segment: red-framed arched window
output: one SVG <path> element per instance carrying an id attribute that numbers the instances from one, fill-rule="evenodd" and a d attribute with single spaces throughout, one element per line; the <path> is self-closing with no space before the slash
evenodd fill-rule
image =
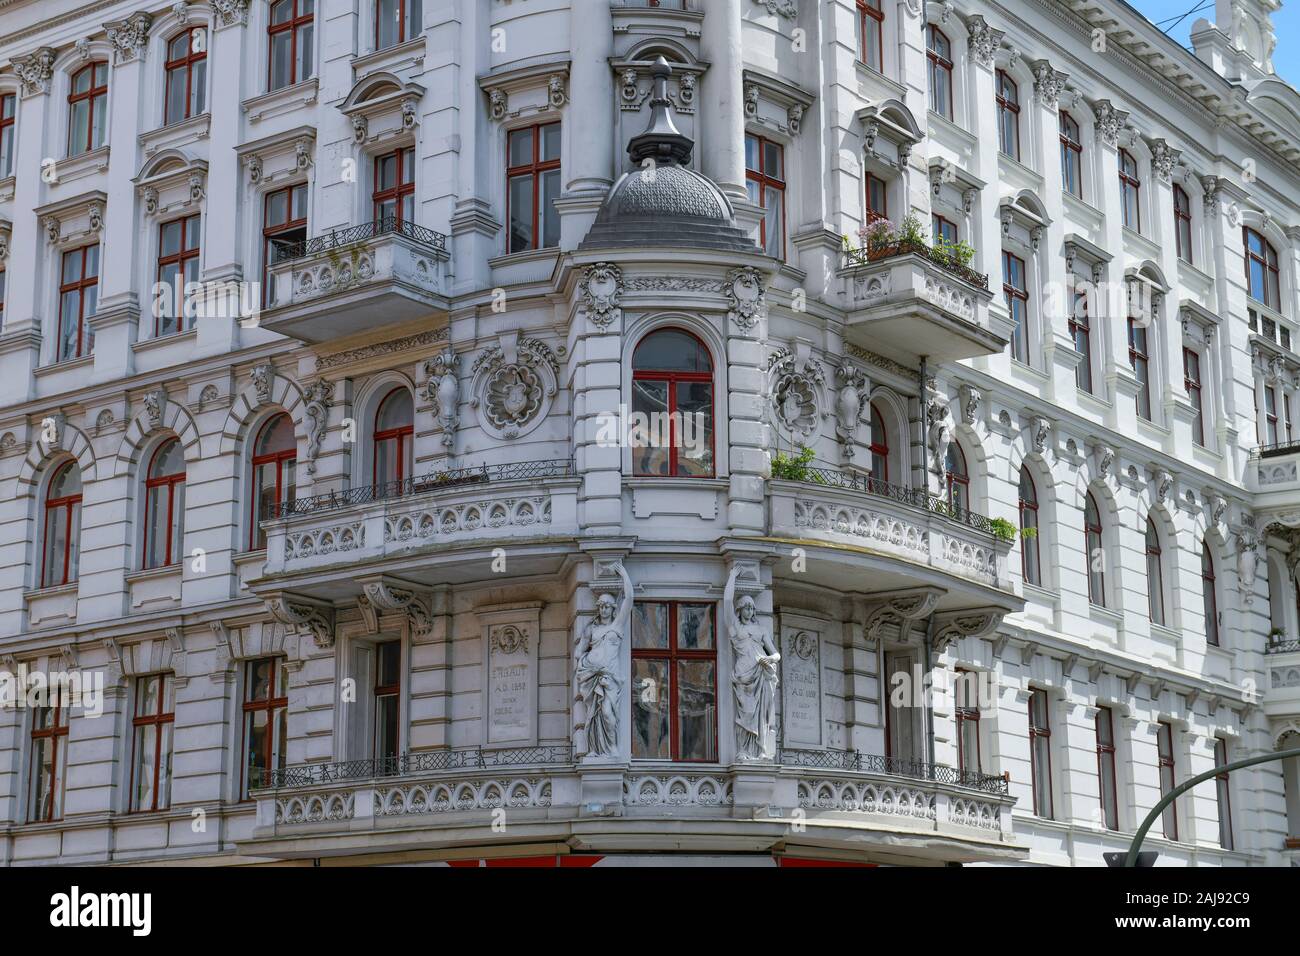
<path id="1" fill-rule="evenodd" d="M 1078 124 L 1068 111 L 1060 110 L 1058 118 L 1059 134 L 1063 181 L 1063 189 L 1078 198 L 1082 198 L 1082 140 Z"/>
<path id="2" fill-rule="evenodd" d="M 184 503 L 185 463 L 180 443 L 176 438 L 170 438 L 161 444 L 151 457 L 146 476 L 144 568 L 157 568 L 171 565 L 180 561 L 182 550 Z"/>
<path id="3" fill-rule="evenodd" d="M 271 3 L 268 30 L 268 91 L 273 91 L 308 79 L 314 75 L 314 16 L 315 0 L 275 0 Z"/>
<path id="4" fill-rule="evenodd" d="M 1173 200 L 1175 223 L 1176 246 L 1178 257 L 1189 263 L 1193 263 L 1192 225 L 1191 202 L 1186 192 L 1179 185 L 1173 185 Z"/>
<path id="5" fill-rule="evenodd" d="M 860 43 L 860 55 L 862 62 L 877 72 L 883 72 L 883 24 L 885 17 L 882 0 L 856 0 L 859 23 Z"/>
<path id="6" fill-rule="evenodd" d="M 1132 155 L 1126 150 L 1120 149 L 1118 156 L 1119 177 L 1121 186 L 1122 214 L 1122 224 L 1135 231 L 1141 232 L 1140 199 L 1140 191 L 1141 185 L 1138 164 Z"/>
<path id="7" fill-rule="evenodd" d="M 969 477 L 964 454 L 957 442 L 953 441 L 948 444 L 945 463 L 946 477 L 946 489 L 949 506 L 959 512 L 969 511 Z"/>
<path id="8" fill-rule="evenodd" d="M 384 228 L 392 228 L 403 222 L 414 222 L 415 184 L 414 147 L 405 147 L 375 158 L 374 163 L 373 217 L 376 223 L 385 223 Z"/>
<path id="9" fill-rule="evenodd" d="M 712 477 L 714 473 L 714 439 L 713 370 L 709 351 L 695 335 L 680 329 L 666 328 L 649 333 L 637 346 L 633 355 L 632 410 L 634 420 L 628 440 L 632 448 L 634 475 L 642 476 Z"/>
<path id="10" fill-rule="evenodd" d="M 292 421 L 287 413 L 279 413 L 263 425 L 254 444 L 254 454 L 252 460 L 252 477 L 254 492 L 250 525 L 250 550 L 265 548 L 266 541 L 260 522 L 274 513 L 278 504 L 293 500 L 295 492 L 296 440 Z"/>
<path id="11" fill-rule="evenodd" d="M 1281 310 L 1279 259 L 1276 250 L 1259 232 L 1248 227 L 1243 227 L 1243 241 L 1245 248 L 1245 264 L 1249 296 L 1275 310 Z"/>
<path id="12" fill-rule="evenodd" d="M 871 477 L 874 481 L 886 484 L 889 482 L 889 459 L 890 451 L 887 432 L 884 417 L 875 403 L 871 403 L 870 412 L 871 434 L 870 438 L 871 468 Z"/>
<path id="13" fill-rule="evenodd" d="M 1164 608 L 1162 561 L 1162 552 L 1160 538 L 1154 522 L 1149 517 L 1146 522 L 1145 539 L 1145 547 L 1150 621 L 1163 626 L 1166 622 Z"/>
<path id="14" fill-rule="evenodd" d="M 413 435 L 413 400 L 407 388 L 398 387 L 389 392 L 377 407 L 374 425 L 372 483 L 376 486 L 385 486 L 390 493 L 401 494 L 401 484 L 410 476 L 413 459 L 412 449 Z"/>
<path id="15" fill-rule="evenodd" d="M 103 145 L 106 130 L 108 79 L 108 66 L 105 60 L 89 63 L 72 75 L 68 99 L 69 111 L 68 144 L 67 153 L 70 158 L 95 149 Z"/>
<path id="16" fill-rule="evenodd" d="M 929 77 L 929 97 L 930 109 L 950 120 L 953 118 L 952 67 L 951 45 L 946 35 L 937 27 L 932 24 L 927 27 L 927 53 Z"/>
<path id="17" fill-rule="evenodd" d="M 68 461 L 58 466 L 47 487 L 45 496 L 42 570 L 41 587 L 53 587 L 77 580 L 79 549 L 79 537 L 82 497 L 82 486 L 79 466 L 73 461 Z"/>
<path id="18" fill-rule="evenodd" d="M 421 33 L 422 25 L 422 0 L 376 0 L 375 44 L 376 50 L 383 50 L 414 38 Z"/>
<path id="19" fill-rule="evenodd" d="M 1201 555 L 1201 576 L 1203 592 L 1203 608 L 1205 621 L 1207 644 L 1218 647 L 1220 643 L 1218 621 L 1215 566 L 1208 541 L 1203 539 Z"/>
<path id="20" fill-rule="evenodd" d="M 1002 152 L 1016 160 L 1020 160 L 1020 136 L 1019 123 L 1020 107 L 1017 85 L 1004 70 L 998 70 L 996 74 L 996 97 L 998 124 L 999 145 Z"/>
<path id="21" fill-rule="evenodd" d="M 1018 499 L 1019 525 L 1021 531 L 1022 575 L 1025 583 L 1041 586 L 1041 569 L 1038 538 L 1039 527 L 1039 504 L 1033 479 L 1027 467 L 1022 464 L 1019 475 Z"/>
<path id="22" fill-rule="evenodd" d="M 171 125 L 204 113 L 206 109 L 206 79 L 207 35 L 206 27 L 198 26 L 181 32 L 168 41 L 166 59 L 164 66 L 166 79 L 164 111 L 164 125 Z"/>
<path id="23" fill-rule="evenodd" d="M 1086 494 L 1084 514 L 1085 546 L 1085 559 L 1088 575 L 1090 602 L 1098 606 L 1105 607 L 1104 569 L 1105 559 L 1103 548 L 1103 533 L 1100 511 L 1093 496 L 1090 492 Z"/>

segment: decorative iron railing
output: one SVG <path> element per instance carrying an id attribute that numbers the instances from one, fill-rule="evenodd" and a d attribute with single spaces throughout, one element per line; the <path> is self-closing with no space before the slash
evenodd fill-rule
<path id="1" fill-rule="evenodd" d="M 1265 654 L 1279 654 L 1300 651 L 1300 640 L 1271 639 L 1266 642 Z"/>
<path id="2" fill-rule="evenodd" d="M 307 764 L 254 772 L 250 789 L 276 789 L 304 787 L 344 781 L 357 781 L 388 777 L 462 770 L 469 771 L 503 767 L 565 765 L 573 763 L 572 747 L 568 745 L 544 745 L 540 746 L 486 750 L 478 747 L 408 753 L 387 757 Z"/>
<path id="3" fill-rule="evenodd" d="M 847 248 L 843 250 L 845 268 L 883 261 L 901 255 L 916 254 L 972 286 L 987 290 L 989 285 L 988 276 L 973 269 L 945 251 L 933 248 L 924 243 L 903 240 L 875 245 L 867 245 L 857 248 Z"/>
<path id="4" fill-rule="evenodd" d="M 445 235 L 406 220 L 400 220 L 393 215 L 369 222 L 331 231 L 323 235 L 295 243 L 279 244 L 275 246 L 274 263 L 288 261 L 352 245 L 386 235 L 397 234 L 445 255 L 447 239 Z"/>
<path id="5" fill-rule="evenodd" d="M 854 491 L 890 499 L 905 505 L 948 518 L 983 533 L 997 536 L 993 519 L 957 505 L 943 497 L 930 494 L 927 490 L 891 484 L 859 472 L 847 472 L 836 469 L 810 466 L 800 468 L 797 474 L 802 476 L 789 479 L 808 483 Z"/>
<path id="6" fill-rule="evenodd" d="M 413 495 L 446 488 L 483 483 L 569 477 L 574 474 L 574 459 L 561 459 L 473 466 L 436 472 L 392 482 L 346 489 L 291 501 L 268 504 L 261 520 L 316 513 Z"/>
<path id="7" fill-rule="evenodd" d="M 1258 446 L 1252 450 L 1251 457 L 1260 458 L 1280 457 L 1289 454 L 1300 452 L 1300 441 L 1288 441 L 1273 444 Z"/>
<path id="8" fill-rule="evenodd" d="M 951 767 L 916 761 L 908 761 L 855 751 L 831 750 L 794 750 L 782 749 L 779 761 L 785 766 L 873 773 L 905 777 L 958 786 L 994 794 L 1008 794 L 1010 781 L 1005 777 L 960 770 Z"/>

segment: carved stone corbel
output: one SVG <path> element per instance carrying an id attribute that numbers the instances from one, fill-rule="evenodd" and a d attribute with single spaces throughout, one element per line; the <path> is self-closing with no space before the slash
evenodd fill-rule
<path id="1" fill-rule="evenodd" d="M 266 599 L 266 607 L 272 617 L 298 636 L 310 635 L 316 646 L 322 650 L 334 647 L 335 633 L 335 613 L 332 605 L 295 595 L 278 595 Z"/>
<path id="2" fill-rule="evenodd" d="M 433 635 L 434 619 L 432 601 L 428 594 L 412 585 L 389 578 L 380 577 L 361 581 L 363 594 L 358 602 L 371 633 L 378 631 L 378 617 L 383 613 L 404 612 L 408 618 L 412 638 L 417 641 L 429 639 Z"/>
<path id="3" fill-rule="evenodd" d="M 935 615 L 932 639 L 932 645 L 936 653 L 942 653 L 948 645 L 962 638 L 969 637 L 982 638 L 992 633 L 1002 621 L 1006 613 L 1004 608 L 989 607 L 963 610 Z"/>
<path id="4" fill-rule="evenodd" d="M 882 627 L 887 623 L 897 623 L 901 631 L 906 632 L 910 623 L 931 613 L 937 605 L 941 592 L 931 588 L 921 588 L 898 593 L 882 601 L 870 605 L 864 620 L 864 633 L 868 639 L 874 641 L 879 639 Z"/>

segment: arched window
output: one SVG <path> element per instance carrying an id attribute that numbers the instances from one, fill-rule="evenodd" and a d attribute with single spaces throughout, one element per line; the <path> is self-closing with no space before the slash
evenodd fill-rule
<path id="1" fill-rule="evenodd" d="M 1065 191 L 1082 199 L 1082 142 L 1078 124 L 1067 111 L 1061 110 L 1058 115 L 1063 183 Z"/>
<path id="2" fill-rule="evenodd" d="M 1191 203 L 1187 194 L 1179 185 L 1173 185 L 1173 198 L 1177 254 L 1179 258 L 1189 263 L 1193 263 Z"/>
<path id="3" fill-rule="evenodd" d="M 67 153 L 70 158 L 103 146 L 106 127 L 108 64 L 102 60 L 88 64 L 72 75 L 68 99 L 69 109 L 68 144 Z"/>
<path id="4" fill-rule="evenodd" d="M 1104 583 L 1104 557 L 1101 518 L 1095 499 L 1091 493 L 1086 493 L 1084 517 L 1085 535 L 1085 560 L 1088 571 L 1089 597 L 1092 603 L 1102 607 L 1106 606 Z"/>
<path id="5" fill-rule="evenodd" d="M 183 533 L 185 464 L 180 443 L 176 438 L 170 438 L 157 448 L 151 459 L 146 475 L 145 551 L 144 568 L 165 567 L 178 562 L 181 558 Z"/>
<path id="6" fill-rule="evenodd" d="M 410 477 L 413 460 L 412 448 L 413 436 L 413 403 L 411 394 L 407 389 L 399 387 L 388 393 L 379 405 L 376 413 L 374 429 L 373 484 L 377 486 L 391 486 L 386 493 L 401 494 L 401 484 Z"/>
<path id="7" fill-rule="evenodd" d="M 1281 310 L 1279 260 L 1276 250 L 1259 232 L 1248 227 L 1243 227 L 1243 241 L 1245 248 L 1245 264 L 1248 283 L 1248 295 L 1256 300 L 1275 310 Z"/>
<path id="8" fill-rule="evenodd" d="M 1139 202 L 1140 192 L 1140 182 L 1137 162 L 1130 153 L 1121 148 L 1118 158 L 1122 205 L 1122 224 L 1135 231 L 1141 232 L 1140 206 Z"/>
<path id="9" fill-rule="evenodd" d="M 662 329 L 646 336 L 637 346 L 633 356 L 632 410 L 634 421 L 631 437 L 634 475 L 643 476 L 710 477 L 714 475 L 713 425 L 713 383 L 712 362 L 707 348 L 693 335 L 680 329 Z"/>
<path id="10" fill-rule="evenodd" d="M 883 72 L 883 30 L 884 14 L 882 0 L 857 0 L 856 4 L 859 22 L 861 61 L 877 72 Z"/>
<path id="11" fill-rule="evenodd" d="M 278 504 L 293 500 L 295 493 L 296 440 L 292 421 L 288 414 L 280 413 L 264 424 L 255 442 L 252 466 L 254 495 L 250 525 L 250 550 L 265 548 L 266 540 L 259 522 L 274 515 Z"/>
<path id="12" fill-rule="evenodd" d="M 74 461 L 67 461 L 58 467 L 48 485 L 45 498 L 42 571 L 41 588 L 59 586 L 76 580 L 78 575 L 79 537 L 82 497 L 82 487 L 79 469 Z"/>
<path id="13" fill-rule="evenodd" d="M 960 513 L 969 511 L 969 477 L 964 455 L 959 445 L 954 441 L 948 444 L 945 464 L 948 505 L 955 511 Z"/>
<path id="14" fill-rule="evenodd" d="M 268 74 L 268 92 L 307 80 L 314 75 L 313 47 L 314 43 L 314 14 L 315 0 L 275 0 L 271 3 L 268 30 L 269 63 Z"/>
<path id="15" fill-rule="evenodd" d="M 1153 623 L 1164 625 L 1165 619 L 1163 595 L 1162 554 L 1159 535 L 1153 521 L 1149 517 L 1146 524 L 1145 544 L 1149 608 L 1149 617 Z"/>
<path id="16" fill-rule="evenodd" d="M 930 109 L 949 120 L 953 119 L 952 88 L 952 70 L 951 45 L 945 34 L 934 25 L 929 25 L 927 29 L 927 55 L 929 67 L 929 93 Z"/>
<path id="17" fill-rule="evenodd" d="M 166 79 L 164 125 L 171 125 L 204 113 L 206 109 L 206 78 L 207 30 L 203 27 L 196 27 L 182 32 L 168 41 L 165 68 Z"/>
<path id="18" fill-rule="evenodd" d="M 1219 647 L 1219 634 L 1216 589 L 1216 579 L 1213 559 L 1208 541 L 1203 540 L 1201 555 L 1201 574 L 1207 645 Z"/>
<path id="19" fill-rule="evenodd" d="M 1019 122 L 1020 106 L 1018 98 L 1018 87 L 1004 71 L 998 70 L 996 76 L 996 93 L 999 145 L 1002 152 L 1016 160 L 1020 160 L 1020 139 Z"/>
<path id="20" fill-rule="evenodd" d="M 1038 539 L 1039 519 L 1039 505 L 1033 480 L 1027 467 L 1022 465 L 1019 476 L 1019 525 L 1021 532 L 1022 572 L 1025 583 L 1041 587 L 1041 569 Z"/>
<path id="21" fill-rule="evenodd" d="M 871 478 L 875 481 L 882 483 L 889 483 L 889 458 L 890 450 L 883 416 L 876 404 L 872 403 L 870 407 L 871 435 L 870 451 L 871 455 Z"/>
<path id="22" fill-rule="evenodd" d="M 414 38 L 421 33 L 422 26 L 422 0 L 376 0 L 376 50 L 383 50 Z"/>
<path id="23" fill-rule="evenodd" d="M 0 94 L 0 178 L 6 178 L 13 173 L 14 161 L 16 110 L 17 95 L 13 93 Z"/>

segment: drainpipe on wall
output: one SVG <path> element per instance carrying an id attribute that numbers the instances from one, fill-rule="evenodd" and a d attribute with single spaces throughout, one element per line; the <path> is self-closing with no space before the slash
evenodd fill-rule
<path id="1" fill-rule="evenodd" d="M 935 756 L 933 708 L 933 699 L 934 683 L 932 673 L 932 645 L 934 626 L 934 615 L 932 612 L 927 618 L 924 642 L 925 666 L 924 675 L 930 677 L 931 681 L 929 688 L 930 693 L 926 695 L 925 717 L 927 734 L 927 762 L 932 766 L 936 763 Z"/>

